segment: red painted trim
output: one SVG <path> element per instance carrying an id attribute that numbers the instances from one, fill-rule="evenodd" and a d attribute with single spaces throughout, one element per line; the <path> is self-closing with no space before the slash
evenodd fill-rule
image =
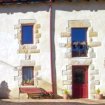
<path id="1" fill-rule="evenodd" d="M 53 67 L 52 62 L 52 37 L 51 39 L 52 33 L 52 0 L 50 0 L 50 10 L 49 8 L 50 12 L 50 57 L 51 69 L 51 74 L 52 86 L 52 91 L 54 94 L 53 81 L 53 69 L 52 65 Z"/>
<path id="2" fill-rule="evenodd" d="M 53 25 L 52 20 L 52 0 L 50 0 L 50 9 L 49 7 L 50 13 L 50 55 L 51 69 L 51 73 L 52 87 L 52 91 L 54 95 L 55 98 L 57 94 L 56 85 L 56 78 L 55 75 L 56 77 L 55 72 L 56 72 L 53 66 L 54 66 L 53 63 L 54 63 L 53 60 L 53 50 L 52 37 L 53 33 L 52 35 L 52 23 Z"/>

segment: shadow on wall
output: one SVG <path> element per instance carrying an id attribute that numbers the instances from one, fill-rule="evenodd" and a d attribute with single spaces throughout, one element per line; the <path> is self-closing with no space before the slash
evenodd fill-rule
<path id="1" fill-rule="evenodd" d="M 83 2 L 83 0 L 80 2 L 81 1 L 77 2 L 67 2 L 65 7 L 65 3 L 61 1 L 61 3 L 60 1 L 58 6 L 58 3 L 55 3 L 55 5 L 53 5 L 53 10 L 55 7 L 55 11 L 56 10 L 71 11 L 69 12 L 76 10 L 78 11 L 83 10 L 88 10 L 92 11 L 105 10 L 105 2 L 99 1 L 97 2 L 93 0 L 92 2 L 92 0 L 89 2 Z M 33 12 L 48 11 L 49 11 L 49 4 L 42 2 L 44 3 L 29 3 L 31 4 L 25 3 L 21 4 L 5 5 L 0 7 L 0 13 L 5 13 L 9 14 L 18 13 L 23 12 L 21 13 Z"/>
<path id="2" fill-rule="evenodd" d="M 18 4 L 13 4 L 13 5 L 6 5 L 6 6 L 2 6 L 0 7 L 0 13 L 7 13 L 7 14 L 19 13 L 22 12 L 22 13 L 27 13 L 27 12 L 39 12 L 39 11 L 49 11 L 49 6 L 46 5 L 46 3 L 41 3 L 41 4 L 40 3 L 33 3 L 33 4 L 30 3 L 30 4 L 21 4 L 21 5 L 18 5 Z M 42 5 L 41 5 L 42 4 Z"/>
<path id="3" fill-rule="evenodd" d="M 40 86 L 41 87 L 42 87 L 46 90 L 50 90 L 51 92 L 52 88 L 52 84 L 51 83 L 47 81 L 42 79 L 42 80 L 38 82 Z"/>
<path id="4" fill-rule="evenodd" d="M 0 99 L 5 99 L 9 98 L 10 89 L 8 87 L 8 83 L 6 81 L 2 81 L 0 85 Z"/>

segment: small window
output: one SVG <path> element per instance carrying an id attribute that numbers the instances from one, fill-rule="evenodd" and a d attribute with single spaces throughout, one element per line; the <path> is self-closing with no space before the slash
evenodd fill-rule
<path id="1" fill-rule="evenodd" d="M 33 25 L 22 25 L 22 44 L 33 44 Z"/>
<path id="2" fill-rule="evenodd" d="M 34 67 L 29 67 L 31 66 L 27 67 L 25 65 L 22 69 L 22 85 L 34 85 Z"/>
<path id="3" fill-rule="evenodd" d="M 72 31 L 71 36 L 72 38 L 71 37 L 72 41 L 72 57 L 83 57 L 87 56 L 87 28 L 72 28 L 71 32 Z"/>

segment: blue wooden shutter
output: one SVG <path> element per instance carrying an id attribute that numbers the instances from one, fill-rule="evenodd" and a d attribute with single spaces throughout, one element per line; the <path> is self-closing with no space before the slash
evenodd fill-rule
<path id="1" fill-rule="evenodd" d="M 33 42 L 33 25 L 23 25 L 22 28 L 22 44 L 32 44 Z"/>

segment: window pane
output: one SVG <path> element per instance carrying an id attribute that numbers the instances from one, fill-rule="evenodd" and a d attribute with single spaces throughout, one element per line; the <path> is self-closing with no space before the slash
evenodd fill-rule
<path id="1" fill-rule="evenodd" d="M 72 39 L 72 57 L 75 57 L 86 56 L 87 52 L 87 42 L 86 44 L 87 34 L 86 36 L 87 32 L 87 28 L 72 28 L 72 35 L 71 33 Z"/>
<path id="2" fill-rule="evenodd" d="M 87 28 L 72 28 L 72 41 L 80 41 L 78 42 L 86 41 L 86 38 Z"/>
<path id="3" fill-rule="evenodd" d="M 24 84 L 27 83 L 34 84 L 32 83 L 34 79 L 33 78 L 33 67 L 23 67 L 22 70 L 22 77 Z"/>
<path id="4" fill-rule="evenodd" d="M 32 44 L 33 42 L 33 25 L 29 25 L 29 27 L 27 24 L 26 26 L 22 26 L 22 44 Z"/>
<path id="5" fill-rule="evenodd" d="M 72 82 L 79 84 L 83 84 L 84 82 L 84 73 L 82 69 L 77 69 L 76 71 L 75 69 L 74 76 L 74 81 Z"/>

